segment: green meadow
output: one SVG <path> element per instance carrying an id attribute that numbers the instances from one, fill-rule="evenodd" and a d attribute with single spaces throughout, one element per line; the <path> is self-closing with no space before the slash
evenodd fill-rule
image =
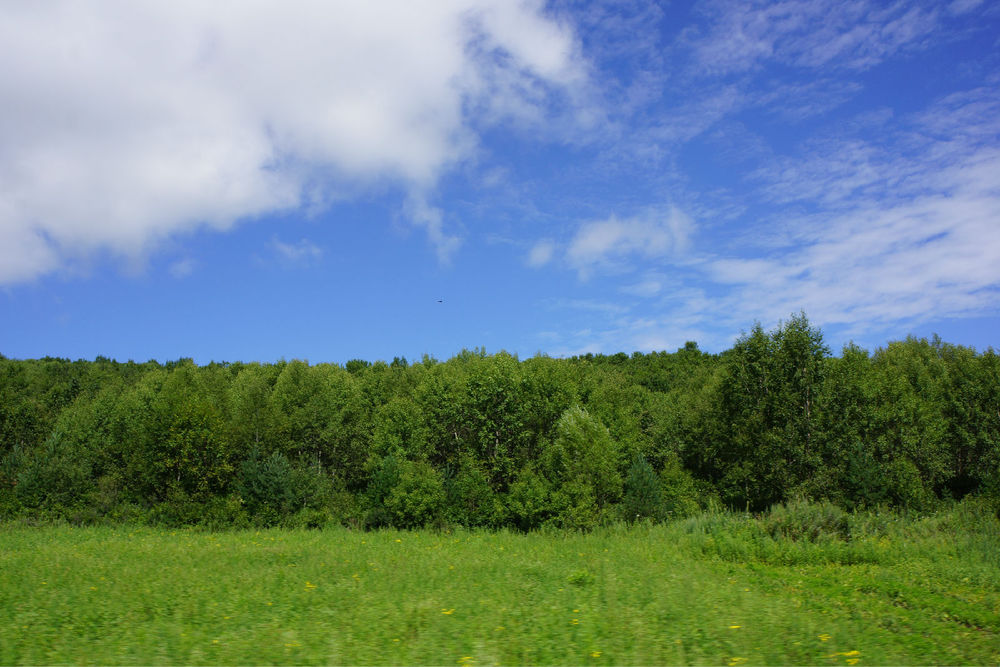
<path id="1" fill-rule="evenodd" d="M 590 532 L 351 531 L 346 528 L 212 532 L 192 529 L 5 525 L 0 533 L 0 661 L 4 664 L 421 664 L 450 665 L 565 664 L 579 665 L 666 664 L 753 665 L 997 664 L 1000 660 L 1000 522 L 988 506 L 969 500 L 932 515 L 909 517 L 892 513 L 853 514 L 825 523 L 821 505 L 793 505 L 760 517 L 712 511 L 668 524 L 607 527 Z"/>

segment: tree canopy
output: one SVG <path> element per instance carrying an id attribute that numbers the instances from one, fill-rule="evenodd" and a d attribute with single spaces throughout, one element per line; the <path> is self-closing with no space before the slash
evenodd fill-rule
<path id="1" fill-rule="evenodd" d="M 712 504 L 755 512 L 797 497 L 833 502 L 846 509 L 884 504 L 921 510 L 972 493 L 1000 500 L 1000 360 L 992 349 L 982 352 L 941 341 L 909 338 L 870 352 L 849 344 L 835 357 L 803 313 L 766 332 L 758 323 L 723 354 L 707 354 L 690 341 L 677 351 L 520 360 L 511 354 L 464 350 L 451 359 L 313 365 L 303 362 L 209 364 L 201 367 L 185 359 L 170 363 L 0 359 L 0 518 L 228 525 L 325 524 L 410 527 L 453 524 L 530 529 L 546 525 L 585 529 L 614 520 L 665 520 Z"/>

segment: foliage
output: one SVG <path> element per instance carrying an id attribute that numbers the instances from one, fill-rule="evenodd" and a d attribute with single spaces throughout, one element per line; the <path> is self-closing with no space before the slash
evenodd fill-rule
<path id="1" fill-rule="evenodd" d="M 665 514 L 664 496 L 658 476 L 643 456 L 638 455 L 633 461 L 624 484 L 624 494 L 621 506 L 623 518 L 628 521 L 639 521 L 646 519 L 657 521 L 663 518 Z"/>
<path id="2" fill-rule="evenodd" d="M 254 450 L 249 458 L 242 463 L 238 477 L 237 490 L 240 498 L 250 516 L 260 525 L 273 526 L 283 522 L 293 515 L 309 510 L 317 510 L 323 506 L 328 489 L 319 470 L 292 465 L 282 452 L 275 451 L 266 459 L 262 458 L 258 450 Z"/>
<path id="3" fill-rule="evenodd" d="M 424 461 L 406 461 L 399 465 L 398 480 L 389 492 L 384 502 L 386 510 L 391 518 L 393 526 L 400 528 L 415 528 L 435 523 L 442 517 L 446 498 L 444 486 L 440 473 Z"/>
<path id="4" fill-rule="evenodd" d="M 817 401 L 825 370 L 824 361 L 829 352 L 818 330 L 810 326 L 804 314 L 799 314 L 768 335 L 758 323 L 750 333 L 741 337 L 726 357 L 725 374 L 717 399 L 722 421 L 725 426 L 724 435 L 715 445 L 719 465 L 714 473 L 723 498 L 734 507 L 762 509 L 785 498 L 788 491 L 802 485 L 823 464 L 817 429 Z"/>
<path id="5" fill-rule="evenodd" d="M 843 510 L 828 502 L 811 503 L 802 499 L 795 500 L 772 507 L 764 522 L 764 528 L 772 537 L 796 540 L 816 541 L 824 537 L 841 539 L 849 536 L 849 523 L 848 516 Z"/>
<path id="6" fill-rule="evenodd" d="M 425 355 L 418 363 L 350 360 L 345 366 L 301 361 L 196 365 L 188 358 L 162 363 L 0 359 L 0 518 L 81 523 L 132 521 L 168 524 L 347 525 L 356 527 L 451 525 L 529 530 L 557 527 L 588 531 L 617 520 L 677 521 L 716 504 L 744 512 L 790 511 L 799 498 L 853 512 L 885 506 L 929 514 L 950 501 L 976 495 L 1000 503 L 1000 356 L 932 339 L 906 338 L 870 352 L 850 344 L 833 357 L 819 332 L 801 312 L 769 332 L 758 324 L 721 355 L 705 354 L 691 341 L 677 351 L 519 360 L 515 355 L 471 349 L 442 362 Z"/>

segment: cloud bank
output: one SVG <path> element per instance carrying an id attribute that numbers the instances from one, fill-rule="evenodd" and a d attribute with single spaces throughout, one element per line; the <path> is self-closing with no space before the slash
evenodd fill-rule
<path id="1" fill-rule="evenodd" d="M 425 228 L 439 255 L 445 256 L 458 245 L 424 201 L 444 171 L 475 152 L 479 125 L 502 122 L 539 122 L 555 98 L 570 96 L 585 80 L 572 30 L 544 13 L 539 1 L 445 0 L 371 3 L 306 1 L 280 4 L 249 1 L 237 2 L 103 3 L 4 3 L 0 9 L 0 150 L 0 285 L 30 280 L 102 251 L 133 258 L 148 252 L 165 237 L 202 227 L 225 230 L 242 219 L 347 196 L 375 182 L 390 182 L 416 203 L 414 222 Z"/>

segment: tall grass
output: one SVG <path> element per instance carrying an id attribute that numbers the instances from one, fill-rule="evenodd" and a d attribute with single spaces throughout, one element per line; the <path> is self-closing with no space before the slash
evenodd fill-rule
<path id="1" fill-rule="evenodd" d="M 0 661 L 4 664 L 513 664 L 994 664 L 1000 661 L 1000 525 L 990 509 L 968 502 L 925 518 L 884 514 L 849 515 L 802 503 L 782 507 L 761 518 L 715 512 L 667 525 L 617 526 L 588 533 L 429 532 L 283 531 L 202 532 L 104 527 L 6 528 L 0 535 Z"/>

